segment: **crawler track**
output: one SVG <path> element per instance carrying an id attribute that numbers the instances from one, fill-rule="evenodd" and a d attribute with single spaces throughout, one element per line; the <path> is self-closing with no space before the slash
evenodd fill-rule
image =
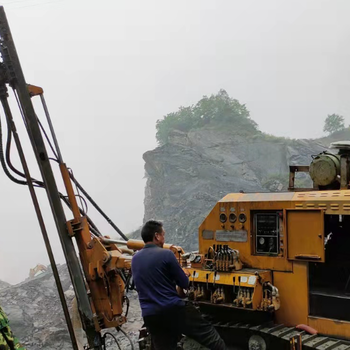
<path id="1" fill-rule="evenodd" d="M 253 335 L 259 335 L 266 341 L 267 349 L 276 350 L 290 350 L 290 338 L 298 334 L 300 334 L 302 338 L 302 349 L 309 350 L 309 349 L 326 350 L 350 350 L 350 341 L 342 340 L 320 335 L 311 335 L 292 327 L 287 327 L 270 323 L 257 326 L 252 326 L 248 324 L 236 323 L 230 323 L 218 322 L 213 324 L 225 340 L 228 346 L 239 346 L 244 350 L 248 349 L 248 340 Z"/>

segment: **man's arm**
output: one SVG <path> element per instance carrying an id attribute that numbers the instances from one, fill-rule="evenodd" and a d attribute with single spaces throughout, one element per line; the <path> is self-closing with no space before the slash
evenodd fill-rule
<path id="1" fill-rule="evenodd" d="M 178 286 L 184 289 L 187 289 L 189 285 L 189 279 L 181 267 L 174 254 L 171 252 L 168 259 L 170 271 L 173 278 Z"/>
<path id="2" fill-rule="evenodd" d="M 186 295 L 184 289 L 180 288 L 182 287 L 176 286 L 176 290 L 178 294 L 180 297 L 181 298 L 186 298 Z"/>

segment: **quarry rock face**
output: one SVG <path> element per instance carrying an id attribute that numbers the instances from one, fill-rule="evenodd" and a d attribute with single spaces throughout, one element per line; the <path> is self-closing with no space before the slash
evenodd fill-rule
<path id="1" fill-rule="evenodd" d="M 216 203 L 228 193 L 243 191 L 248 192 L 266 192 L 287 190 L 289 178 L 289 165 L 309 165 L 312 160 L 311 156 L 324 151 L 329 143 L 327 139 L 319 140 L 290 140 L 263 135 L 259 135 L 247 137 L 215 129 L 204 128 L 187 132 L 173 131 L 169 137 L 168 143 L 144 154 L 146 176 L 147 180 L 144 199 L 145 210 L 144 221 L 151 219 L 157 219 L 164 222 L 167 234 L 166 241 L 182 246 L 187 251 L 198 250 L 197 243 L 198 227 Z M 305 183 L 309 182 L 306 175 L 300 179 Z M 139 237 L 139 231 L 134 233 L 132 237 Z"/>
<path id="2" fill-rule="evenodd" d="M 10 284 L 4 281 L 0 280 L 0 290 L 6 288 L 10 286 Z"/>

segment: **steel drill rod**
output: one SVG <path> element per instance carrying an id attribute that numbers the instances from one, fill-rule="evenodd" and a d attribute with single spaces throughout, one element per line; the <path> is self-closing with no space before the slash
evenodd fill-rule
<path id="1" fill-rule="evenodd" d="M 128 242 L 127 241 L 114 239 L 101 238 L 101 240 L 103 243 L 110 244 L 117 244 L 127 246 Z"/>
<path id="2" fill-rule="evenodd" d="M 11 72 L 10 81 L 11 86 L 16 90 L 24 117 L 27 130 L 37 161 L 42 176 L 44 181 L 47 194 L 65 257 L 72 282 L 77 298 L 80 312 L 90 348 L 95 349 L 102 350 L 101 335 L 95 328 L 89 297 L 86 290 L 85 281 L 82 273 L 77 255 L 71 238 L 68 234 L 65 215 L 59 195 L 59 193 L 41 132 L 34 109 L 28 91 L 28 89 L 20 63 L 5 12 L 3 7 L 0 5 L 0 35 L 1 39 L 0 43 L 1 53 L 3 61 L 2 64 Z"/>
<path id="3" fill-rule="evenodd" d="M 62 163 L 63 161 L 60 149 L 58 143 L 57 139 L 53 126 L 52 122 L 47 106 L 45 99 L 42 93 L 40 96 L 43 107 L 48 123 L 53 140 L 57 153 L 59 162 Z"/>
<path id="4" fill-rule="evenodd" d="M 0 97 L 7 121 L 11 127 L 11 129 L 15 142 L 20 159 L 27 182 L 30 193 L 37 216 L 46 248 L 49 258 L 61 303 L 71 340 L 72 344 L 74 350 L 79 350 L 76 339 L 72 323 L 66 301 L 63 289 L 56 264 L 47 232 L 46 228 L 35 191 L 30 173 L 24 154 L 23 150 L 16 128 L 8 102 L 5 96 Z"/>

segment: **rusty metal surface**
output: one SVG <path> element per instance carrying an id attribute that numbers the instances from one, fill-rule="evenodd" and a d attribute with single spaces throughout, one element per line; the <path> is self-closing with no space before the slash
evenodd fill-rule
<path id="1" fill-rule="evenodd" d="M 248 238 L 248 232 L 245 230 L 226 231 L 224 230 L 217 230 L 215 234 L 216 238 L 216 241 L 221 242 L 247 242 Z"/>

